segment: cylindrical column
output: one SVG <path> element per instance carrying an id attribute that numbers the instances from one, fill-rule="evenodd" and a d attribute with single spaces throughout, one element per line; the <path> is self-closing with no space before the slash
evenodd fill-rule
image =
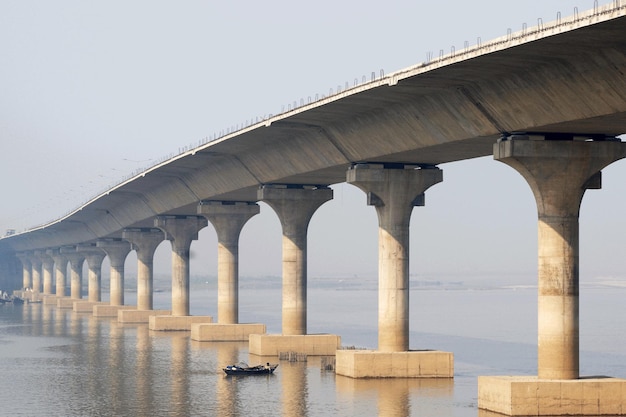
<path id="1" fill-rule="evenodd" d="M 105 239 L 97 241 L 97 247 L 103 250 L 108 255 L 110 263 L 110 305 L 115 306 L 119 306 L 124 305 L 124 266 L 126 258 L 131 249 L 131 245 L 128 241 L 118 240 L 103 240 Z"/>
<path id="2" fill-rule="evenodd" d="M 84 254 L 89 269 L 88 276 L 88 301 L 97 302 L 101 301 L 101 267 L 103 260 L 106 255 L 104 251 L 96 247 L 96 244 L 85 244 L 77 246 L 77 251 L 78 251 Z"/>
<path id="3" fill-rule="evenodd" d="M 39 258 L 42 264 L 42 270 L 43 294 L 52 294 L 52 280 L 53 274 L 54 260 L 44 251 L 35 251 L 35 255 Z"/>
<path id="4" fill-rule="evenodd" d="M 442 171 L 438 168 L 418 169 L 414 166 L 394 166 L 392 170 L 384 165 L 360 164 L 350 168 L 347 174 L 347 182 L 356 186 L 368 195 L 368 204 L 375 206 L 379 224 L 379 281 L 378 350 L 388 352 L 409 351 L 409 226 L 411 213 L 414 206 L 424 204 L 424 192 L 433 185 L 443 181 Z"/>
<path id="5" fill-rule="evenodd" d="M 128 241 L 132 244 L 132 249 L 136 250 L 138 262 L 137 275 L 137 310 L 149 310 L 153 309 L 153 261 L 154 253 L 159 244 L 164 240 L 164 235 L 161 230 L 154 228 L 142 228 L 140 229 L 125 229 L 123 232 L 123 239 Z"/>
<path id="6" fill-rule="evenodd" d="M 64 247 L 60 249 L 61 254 L 66 255 L 70 265 L 70 298 L 75 299 L 82 299 L 82 275 L 83 265 L 85 258 L 83 254 L 78 253 L 74 247 Z"/>
<path id="7" fill-rule="evenodd" d="M 192 241 L 197 239 L 199 230 L 207 226 L 208 223 L 206 218 L 199 216 L 160 216 L 155 219 L 155 226 L 164 231 L 166 235 L 166 239 L 170 240 L 172 245 L 172 316 L 188 316 L 190 311 L 189 294 L 189 250 Z"/>
<path id="8" fill-rule="evenodd" d="M 271 206 L 278 216 L 282 226 L 283 237 L 282 242 L 282 335 L 307 335 L 307 231 L 310 220 L 317 209 L 324 203 L 332 198 L 333 193 L 330 188 L 318 186 L 270 185 L 264 185 L 258 192 L 258 198 Z"/>
<path id="9" fill-rule="evenodd" d="M 585 189 L 601 187 L 601 169 L 613 162 L 624 157 L 626 153 L 626 148 L 620 141 L 600 141 L 500 140 L 494 147 L 494 158 L 516 169 L 528 182 L 536 199 L 538 214 L 538 375 L 539 379 L 575 379 L 579 377 L 579 209 Z"/>
<path id="10" fill-rule="evenodd" d="M 32 266 L 30 260 L 30 255 L 26 253 L 18 253 L 17 256 L 20 261 L 21 261 L 22 265 L 22 288 L 24 289 L 31 288 L 32 284 L 32 278 L 31 274 Z"/>
<path id="11" fill-rule="evenodd" d="M 217 301 L 218 313 L 218 324 L 238 324 L 238 288 L 238 253 L 240 232 L 247 221 L 253 216 L 259 213 L 260 209 L 257 203 L 237 202 L 206 201 L 201 203 L 198 207 L 198 213 L 206 217 L 212 224 L 216 231 L 218 239 L 218 297 Z"/>
<path id="12" fill-rule="evenodd" d="M 41 280 L 42 264 L 41 259 L 34 253 L 30 256 L 30 261 L 32 268 L 31 267 L 32 284 L 32 288 L 33 292 L 37 294 L 41 292 L 42 288 L 42 278 Z"/>
<path id="13" fill-rule="evenodd" d="M 50 249 L 52 250 L 47 250 L 47 254 L 54 260 L 55 268 L 56 294 L 56 296 L 61 297 L 65 297 L 66 275 L 68 259 L 65 255 L 61 254 L 60 249 Z"/>

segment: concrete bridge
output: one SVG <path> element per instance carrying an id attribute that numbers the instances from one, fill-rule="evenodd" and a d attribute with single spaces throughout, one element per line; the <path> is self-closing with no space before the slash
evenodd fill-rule
<path id="1" fill-rule="evenodd" d="M 626 380 L 611 378 L 580 378 L 578 359 L 578 213 L 585 189 L 601 187 L 601 169 L 626 155 L 626 145 L 617 138 L 626 132 L 626 8 L 617 1 L 611 5 L 499 38 L 357 85 L 203 144 L 161 163 L 97 196 L 69 215 L 48 224 L 0 240 L 3 273 L 10 275 L 18 257 L 22 264 L 18 286 L 34 289 L 25 295 L 96 315 L 112 315 L 125 322 L 146 322 L 152 330 L 189 330 L 195 340 L 249 340 L 251 354 L 273 355 L 291 349 L 314 355 L 337 354 L 337 373 L 353 377 L 453 377 L 453 357 L 451 352 L 410 350 L 408 343 L 408 261 L 409 221 L 413 206 L 424 205 L 424 192 L 444 179 L 438 164 L 489 155 L 517 170 L 527 181 L 537 201 L 539 244 L 538 377 L 482 377 L 479 381 L 479 407 L 511 415 L 626 414 Z M 306 249 L 308 221 L 320 206 L 333 197 L 329 185 L 348 182 L 363 190 L 379 216 L 379 334 L 377 351 L 339 351 L 340 336 L 306 334 Z M 263 323 L 238 324 L 238 239 L 245 222 L 259 211 L 258 200 L 268 203 L 279 217 L 283 231 L 283 284 L 282 335 L 267 335 Z M 189 246 L 209 221 L 218 234 L 218 321 L 189 315 Z M 165 239 L 172 242 L 172 311 L 152 310 L 152 258 L 157 245 Z M 123 265 L 129 250 L 138 251 L 137 306 L 124 306 Z M 100 268 L 105 255 L 111 260 L 110 304 L 100 302 Z M 89 269 L 89 300 L 81 300 L 82 266 L 86 259 Z M 71 281 L 71 294 L 64 294 L 66 277 Z"/>

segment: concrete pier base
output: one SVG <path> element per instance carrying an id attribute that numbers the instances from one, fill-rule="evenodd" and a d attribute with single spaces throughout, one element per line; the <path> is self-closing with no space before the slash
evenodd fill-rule
<path id="1" fill-rule="evenodd" d="M 586 377 L 571 380 L 543 379 L 533 376 L 478 376 L 478 409 L 484 409 L 511 416 L 552 416 L 569 415 L 588 416 L 611 415 L 626 415 L 626 380 L 622 379 L 606 377 Z"/>
<path id="2" fill-rule="evenodd" d="M 391 352 L 385 352 L 369 350 L 337 350 L 336 355 L 336 363 L 335 370 L 336 374 L 354 378 L 453 378 L 454 372 L 454 361 L 452 353 L 434 350 Z"/>
<path id="3" fill-rule="evenodd" d="M 44 295 L 42 302 L 45 305 L 52 305 L 56 306 L 57 304 L 57 300 L 60 298 L 55 295 Z"/>
<path id="4" fill-rule="evenodd" d="M 194 323 L 211 323 L 213 319 L 211 316 L 173 316 L 170 315 L 166 316 L 149 316 L 149 329 L 155 331 L 191 331 L 191 325 Z"/>
<path id="5" fill-rule="evenodd" d="M 75 301 L 73 307 L 73 311 L 79 313 L 93 313 L 93 307 L 100 304 L 104 304 L 104 302 L 98 301 L 84 301 L 80 300 L 82 301 Z"/>
<path id="6" fill-rule="evenodd" d="M 123 310 L 127 310 L 136 309 L 136 306 L 118 305 L 114 306 L 106 304 L 98 305 L 93 307 L 93 313 L 94 317 L 118 317 L 118 311 Z"/>
<path id="7" fill-rule="evenodd" d="M 57 301 L 57 308 L 64 309 L 73 309 L 74 305 L 74 302 L 79 301 L 81 301 L 81 299 L 75 299 L 67 297 L 63 297 L 65 298 L 59 298 Z"/>
<path id="8" fill-rule="evenodd" d="M 212 323 L 193 323 L 191 326 L 191 340 L 207 342 L 249 341 L 250 334 L 266 334 L 266 325 L 258 323 L 226 324 Z"/>
<path id="9" fill-rule="evenodd" d="M 249 339 L 249 353 L 260 356 L 278 356 L 280 352 L 295 352 L 315 356 L 334 356 L 336 351 L 341 347 L 341 337 L 337 335 L 327 334 L 285 335 L 250 334 Z"/>
<path id="10" fill-rule="evenodd" d="M 159 316 L 171 314 L 171 310 L 141 310 L 130 309 L 126 310 L 118 310 L 118 323 L 130 324 L 133 323 L 149 323 L 149 318 L 152 316 Z"/>

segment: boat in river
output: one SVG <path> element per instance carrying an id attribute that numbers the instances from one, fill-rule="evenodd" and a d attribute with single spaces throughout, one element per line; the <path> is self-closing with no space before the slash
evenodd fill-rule
<path id="1" fill-rule="evenodd" d="M 235 365 L 229 365 L 223 368 L 224 372 L 228 375 L 264 375 L 273 374 L 274 370 L 278 367 L 278 364 L 274 364 L 266 363 L 266 365 L 249 366 L 247 363 L 241 362 Z"/>

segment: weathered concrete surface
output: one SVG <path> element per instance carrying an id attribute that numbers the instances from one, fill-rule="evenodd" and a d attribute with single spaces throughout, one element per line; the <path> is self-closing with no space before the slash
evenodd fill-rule
<path id="1" fill-rule="evenodd" d="M 454 358 L 452 353 L 434 350 L 395 352 L 386 352 L 366 350 L 337 350 L 335 374 L 356 378 L 452 378 L 454 374 Z"/>
<path id="2" fill-rule="evenodd" d="M 278 356 L 280 352 L 293 352 L 305 354 L 313 356 L 333 356 L 337 350 L 341 345 L 341 337 L 337 335 L 325 334 L 286 335 L 249 334 L 249 350 L 250 354 L 261 356 Z"/>
<path id="3" fill-rule="evenodd" d="M 626 415 L 626 379 L 603 377 L 591 377 L 574 380 L 559 380 L 541 379 L 531 376 L 478 376 L 478 407 L 511 416 L 549 416 L 572 415 L 584 416 L 617 415 Z"/>
<path id="4" fill-rule="evenodd" d="M 144 310 L 124 309 L 118 311 L 118 322 L 127 324 L 136 323 L 149 323 L 149 317 L 157 315 L 161 316 L 171 314 L 171 310 Z"/>
<path id="5" fill-rule="evenodd" d="M 191 326 L 191 340 L 203 342 L 219 342 L 242 341 L 248 341 L 251 334 L 266 334 L 266 328 L 265 324 L 255 323 L 225 324 L 219 323 L 193 323 Z"/>
<path id="6" fill-rule="evenodd" d="M 587 189 L 601 187 L 601 169 L 626 156 L 626 143 L 614 141 L 519 140 L 500 140 L 494 147 L 494 159 L 505 163 L 516 169 L 527 181 L 536 199 L 538 215 L 538 377 L 542 379 L 576 379 L 579 375 L 579 231 L 578 218 L 583 195 Z"/>
<path id="7" fill-rule="evenodd" d="M 157 316 L 153 315 L 149 317 L 149 329 L 155 331 L 191 331 L 192 324 L 197 323 L 212 323 L 213 319 L 211 316 L 180 316 L 176 315 L 162 316 Z"/>

